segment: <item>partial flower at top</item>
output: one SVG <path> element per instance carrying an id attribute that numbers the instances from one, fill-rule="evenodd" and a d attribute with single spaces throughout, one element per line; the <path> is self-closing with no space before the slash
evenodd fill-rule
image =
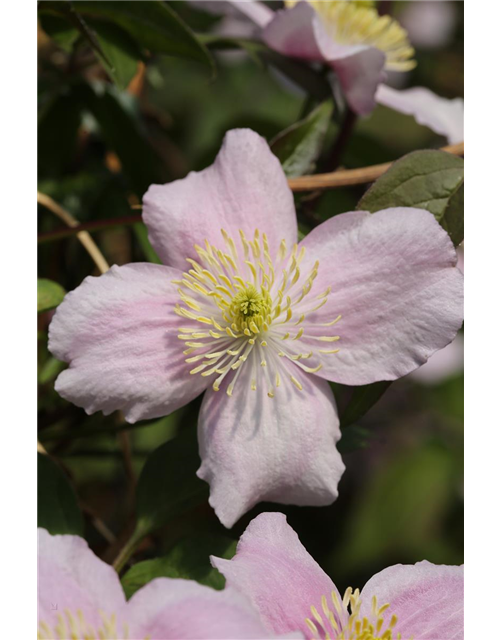
<path id="1" fill-rule="evenodd" d="M 414 52 L 406 31 L 389 15 L 379 16 L 373 2 L 366 0 L 285 0 L 285 9 L 275 12 L 256 0 L 245 1 L 234 0 L 220 5 L 232 5 L 262 28 L 261 37 L 269 47 L 286 56 L 327 63 L 334 69 L 351 109 L 359 115 L 366 115 L 373 110 L 377 102 L 395 110 L 414 116 L 417 122 L 448 138 L 450 144 L 461 142 L 463 138 L 463 124 L 464 112 L 462 99 L 447 100 L 422 87 L 399 91 L 384 84 L 388 71 L 407 72 L 415 67 Z"/>
<path id="2" fill-rule="evenodd" d="M 459 640 L 464 638 L 464 597 L 463 566 L 436 565 L 425 561 L 412 565 L 393 565 L 374 575 L 361 590 L 348 588 L 342 596 L 332 581 L 308 553 L 282 513 L 263 513 L 252 521 L 239 541 L 236 555 L 231 561 L 212 557 L 212 563 L 226 578 L 226 586 L 236 590 L 248 597 L 259 612 L 269 634 L 301 630 L 307 639 L 344 640 Z"/>
<path id="3" fill-rule="evenodd" d="M 57 309 L 49 331 L 49 348 L 55 356 L 71 365 L 56 380 L 56 391 L 88 412 L 122 410 L 129 422 L 166 415 L 206 390 L 199 418 L 200 476 L 211 485 L 210 502 L 223 524 L 229 527 L 261 499 L 301 505 L 327 505 L 334 501 L 344 466 L 335 446 L 341 432 L 334 399 L 328 380 L 356 386 L 400 377 L 412 371 L 452 340 L 462 323 L 462 275 L 456 267 L 456 253 L 447 234 L 427 210 L 394 207 L 374 214 L 358 211 L 338 215 L 319 226 L 298 244 L 293 198 L 281 166 L 264 139 L 248 129 L 229 131 L 213 166 L 166 185 L 152 185 L 144 197 L 143 215 L 153 247 L 166 265 L 136 264 L 114 267 L 100 278 L 88 277 Z"/>
<path id="4" fill-rule="evenodd" d="M 231 589 L 216 591 L 190 580 L 163 578 L 154 579 L 139 590 L 127 602 L 118 576 L 114 569 L 95 556 L 83 538 L 71 535 L 51 535 L 44 529 L 38 529 L 38 640 L 204 640 L 245 640 L 275 637 L 268 632 L 246 597 Z M 302 633 L 286 634 L 286 638 L 303 638 Z"/>

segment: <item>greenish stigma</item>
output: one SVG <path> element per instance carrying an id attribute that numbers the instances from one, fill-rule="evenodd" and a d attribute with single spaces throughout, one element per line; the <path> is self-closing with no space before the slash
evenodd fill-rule
<path id="1" fill-rule="evenodd" d="M 248 284 L 245 288 L 240 290 L 232 299 L 229 309 L 229 314 L 239 330 L 244 330 L 252 320 L 261 329 L 271 312 L 272 306 L 272 300 L 268 291 L 263 288 L 259 291 L 253 284 Z"/>

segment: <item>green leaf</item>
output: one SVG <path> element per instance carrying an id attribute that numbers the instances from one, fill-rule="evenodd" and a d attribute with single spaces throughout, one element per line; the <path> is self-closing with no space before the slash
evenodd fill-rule
<path id="1" fill-rule="evenodd" d="M 60 468 L 46 455 L 38 453 L 38 527 L 45 528 L 52 534 L 66 534 L 83 535 L 83 522 L 82 515 L 78 507 L 76 495 L 66 476 Z"/>
<path id="2" fill-rule="evenodd" d="M 102 0 L 98 2 L 82 0 L 71 3 L 75 10 L 84 16 L 91 16 L 108 20 L 124 29 L 143 47 L 153 52 L 187 58 L 207 65 L 213 73 L 214 65 L 213 60 L 205 47 L 190 29 L 171 8 L 159 0 L 149 0 L 145 2 L 116 1 Z"/>
<path id="3" fill-rule="evenodd" d="M 39 384 L 45 384 L 55 379 L 58 374 L 67 367 L 66 363 L 60 361 L 53 357 L 49 357 L 45 363 L 41 367 L 38 376 L 38 380 Z"/>
<path id="4" fill-rule="evenodd" d="M 77 135 L 81 120 L 81 106 L 71 91 L 64 88 L 61 92 L 51 98 L 42 108 L 39 116 L 38 129 L 38 167 L 39 179 L 49 175 L 52 179 L 64 173 L 74 156 L 77 145 Z"/>
<path id="5" fill-rule="evenodd" d="M 78 30 L 63 17 L 48 12 L 40 11 L 39 16 L 40 23 L 43 30 L 57 45 L 67 52 L 71 51 L 74 44 L 80 35 Z"/>
<path id="6" fill-rule="evenodd" d="M 464 162 L 462 158 L 438 150 L 422 150 L 413 152 L 397 160 L 369 189 L 358 204 L 357 209 L 375 212 L 385 208 L 402 206 L 422 208 L 430 211 L 449 233 L 456 246 L 463 240 L 463 204 Z"/>
<path id="7" fill-rule="evenodd" d="M 372 433 L 366 428 L 354 424 L 348 429 L 342 431 L 342 437 L 336 446 L 339 453 L 344 454 L 363 449 L 369 446 L 370 439 L 372 438 Z"/>
<path id="8" fill-rule="evenodd" d="M 357 387 L 353 387 L 352 395 L 349 402 L 340 416 L 340 421 L 342 429 L 356 422 L 360 419 L 376 404 L 392 383 L 391 381 L 382 381 L 371 384 Z"/>
<path id="9" fill-rule="evenodd" d="M 137 70 L 137 62 L 141 57 L 141 53 L 135 41 L 130 37 L 126 31 L 113 24 L 97 20 L 86 20 L 86 25 L 92 29 L 94 33 L 94 37 L 89 37 L 88 40 L 111 78 L 120 89 L 125 89 L 133 78 Z M 99 46 L 95 46 L 96 41 Z"/>
<path id="10" fill-rule="evenodd" d="M 458 189 L 452 195 L 448 203 L 448 205 L 440 221 L 441 226 L 447 230 L 455 246 L 457 246 L 464 240 L 464 183 L 462 182 Z"/>
<path id="11" fill-rule="evenodd" d="M 204 533 L 200 533 L 181 540 L 164 556 L 158 558 L 137 563 L 123 576 L 122 583 L 127 599 L 131 597 L 137 590 L 155 578 L 160 577 L 179 578 L 193 580 L 210 587 L 223 590 L 225 583 L 224 577 L 210 564 L 210 555 L 229 559 L 233 557 L 236 550 L 237 542 L 224 536 Z"/>
<path id="12" fill-rule="evenodd" d="M 321 152 L 324 139 L 333 111 L 333 100 L 327 100 L 314 109 L 307 117 L 292 125 L 275 137 L 270 146 L 274 154 L 278 157 L 287 176 L 292 177 L 303 175 L 312 171 L 315 163 Z"/>
<path id="13" fill-rule="evenodd" d="M 162 445 L 151 454 L 147 460 L 138 481 L 136 498 L 137 506 L 137 518 L 136 535 L 143 536 L 167 524 L 172 518 L 208 499 L 208 485 L 195 475 L 200 465 L 196 435 L 196 431 L 185 427 L 176 438 Z"/>
<path id="14" fill-rule="evenodd" d="M 133 230 L 136 237 L 145 256 L 149 262 L 157 264 L 163 264 L 149 241 L 147 229 L 146 225 L 142 222 L 138 222 L 133 225 Z"/>
<path id="15" fill-rule="evenodd" d="M 38 312 L 46 311 L 57 307 L 62 301 L 66 293 L 63 287 L 57 283 L 47 279 L 38 279 L 37 284 L 37 308 Z"/>

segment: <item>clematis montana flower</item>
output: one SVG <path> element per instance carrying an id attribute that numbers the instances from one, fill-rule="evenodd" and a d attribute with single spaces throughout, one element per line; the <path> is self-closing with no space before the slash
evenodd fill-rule
<path id="1" fill-rule="evenodd" d="M 287 523 L 284 515 L 279 513 L 263 513 L 253 520 L 239 541 L 235 557 L 230 561 L 212 557 L 212 563 L 226 578 L 226 586 L 237 590 L 251 599 L 269 633 L 285 633 L 290 630 L 301 630 L 307 638 L 334 640 L 458 640 L 464 637 L 463 608 L 463 566 L 436 565 L 425 561 L 412 565 L 393 565 L 374 575 L 361 591 L 348 588 L 342 597 L 333 582 L 307 552 L 300 542 L 297 535 Z"/>
<path id="2" fill-rule="evenodd" d="M 257 639 L 270 637 L 258 615 L 245 596 L 231 589 L 216 591 L 192 581 L 180 579 L 157 578 L 143 587 L 127 602 L 117 574 L 114 569 L 95 556 L 81 537 L 70 535 L 50 535 L 45 529 L 38 529 L 38 639 L 85 640 L 140 640 Z M 290 638 L 302 638 L 301 632 L 284 636 Z"/>
<path id="3" fill-rule="evenodd" d="M 114 268 L 98 278 L 88 277 L 57 309 L 49 331 L 49 348 L 55 356 L 71 365 L 56 380 L 56 391 L 88 412 L 122 410 L 129 422 L 165 415 L 206 391 L 199 418 L 200 477 L 211 484 L 210 502 L 223 524 L 229 527 L 261 499 L 303 505 L 328 505 L 337 498 L 337 484 L 345 467 L 334 445 L 340 437 L 339 422 L 329 380 L 356 386 L 407 375 L 453 339 L 462 322 L 462 275 L 456 267 L 456 253 L 448 236 L 429 212 L 410 208 L 392 208 L 373 214 L 359 210 L 337 216 L 316 228 L 299 245 L 293 199 L 281 166 L 264 139 L 248 129 L 229 131 L 213 166 L 166 185 L 152 185 L 144 197 L 143 215 L 152 244 L 166 266 L 136 263 Z"/>
<path id="4" fill-rule="evenodd" d="M 414 116 L 417 122 L 448 138 L 451 144 L 461 142 L 463 138 L 464 107 L 462 98 L 447 101 L 422 86 L 400 91 L 383 84 L 389 71 L 405 72 L 414 68 L 417 63 L 413 60 L 414 50 L 409 41 L 407 32 L 390 16 L 379 16 L 373 2 L 366 0 L 311 0 L 305 1 L 285 0 L 285 9 L 274 12 L 262 3 L 255 0 L 235 0 L 231 2 L 220 2 L 221 10 L 226 5 L 238 10 L 261 28 L 261 37 L 269 47 L 284 55 L 311 61 L 325 62 L 334 69 L 351 109 L 359 115 L 366 115 L 373 110 L 377 102 L 403 113 Z"/>

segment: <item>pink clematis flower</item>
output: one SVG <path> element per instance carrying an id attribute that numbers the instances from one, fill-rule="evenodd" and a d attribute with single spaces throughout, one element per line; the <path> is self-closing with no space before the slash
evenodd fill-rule
<path id="1" fill-rule="evenodd" d="M 383 84 L 389 71 L 404 72 L 413 69 L 417 63 L 413 60 L 414 50 L 409 41 L 407 32 L 393 19 L 388 16 L 380 16 L 370 0 L 285 0 L 285 9 L 275 12 L 256 0 L 235 0 L 229 3 L 221 2 L 221 8 L 226 4 L 239 11 L 261 28 L 261 37 L 268 46 L 284 55 L 314 62 L 325 62 L 334 69 L 350 107 L 358 115 L 368 115 L 379 103 L 406 114 L 414 116 L 417 122 L 448 138 L 450 144 L 461 142 L 463 138 L 464 103 L 461 97 L 447 101 L 422 86 L 400 91 Z"/>
<path id="2" fill-rule="evenodd" d="M 436 565 L 425 561 L 412 565 L 393 565 L 374 575 L 361 591 L 348 588 L 342 598 L 333 582 L 307 552 L 282 513 L 263 513 L 252 521 L 241 538 L 234 558 L 230 561 L 212 557 L 212 563 L 226 578 L 226 585 L 249 597 L 260 615 L 269 633 L 285 633 L 290 630 L 301 630 L 307 638 L 337 640 L 457 640 L 464 638 L 463 605 L 463 566 Z"/>
<path id="3" fill-rule="evenodd" d="M 45 529 L 38 529 L 38 640 L 60 639 L 144 640 L 257 639 L 276 637 L 268 632 L 246 597 L 231 589 L 217 591 L 192 581 L 180 579 L 157 578 L 143 587 L 127 602 L 118 576 L 114 569 L 96 557 L 82 538 L 70 535 L 50 535 Z M 288 638 L 303 638 L 300 632 L 284 636 Z"/>
<path id="4" fill-rule="evenodd" d="M 456 253 L 448 236 L 428 211 L 410 208 L 392 208 L 373 214 L 357 211 L 339 215 L 320 225 L 298 244 L 294 200 L 281 166 L 263 138 L 249 130 L 229 131 L 213 166 L 166 185 L 152 185 L 144 197 L 143 215 L 152 244 L 166 266 L 136 263 L 114 268 L 98 278 L 89 277 L 58 307 L 49 330 L 49 348 L 55 356 L 71 365 L 56 380 L 56 391 L 88 412 L 122 410 L 129 422 L 166 415 L 205 391 L 198 424 L 201 467 L 197 474 L 211 485 L 210 501 L 223 525 L 229 527 L 260 500 L 302 505 L 329 505 L 335 500 L 344 465 L 334 445 L 340 437 L 339 422 L 329 380 L 355 386 L 398 378 L 415 369 L 451 341 L 462 324 L 462 275 L 456 267 Z"/>

